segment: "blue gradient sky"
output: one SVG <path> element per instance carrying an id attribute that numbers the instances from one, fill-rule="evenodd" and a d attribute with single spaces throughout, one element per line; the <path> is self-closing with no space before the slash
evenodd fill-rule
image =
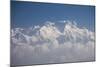
<path id="1" fill-rule="evenodd" d="M 90 30 L 94 31 L 95 19 L 95 7 L 93 6 L 89 6 L 75 5 L 55 4 L 45 3 L 33 2 L 29 2 L 15 1 L 11 1 L 11 24 L 12 28 L 15 27 L 28 27 L 36 25 L 40 25 L 44 23 L 46 21 L 52 21 L 56 23 L 59 23 L 55 21 L 67 20 L 76 21 L 76 23 L 77 23 L 79 27 L 85 27 L 89 29 Z"/>

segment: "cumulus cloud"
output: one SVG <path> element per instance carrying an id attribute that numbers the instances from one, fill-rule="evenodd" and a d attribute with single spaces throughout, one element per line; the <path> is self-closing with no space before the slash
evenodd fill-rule
<path id="1" fill-rule="evenodd" d="M 55 63 L 70 62 L 87 61 L 94 61 L 95 59 L 94 53 L 95 55 L 94 48 L 95 48 L 94 45 L 95 40 L 94 36 L 94 32 L 87 30 L 89 29 L 83 28 L 79 28 L 75 22 L 74 23 L 67 21 L 66 20 L 66 24 L 64 20 L 64 25 L 62 26 L 63 30 L 62 32 L 59 28 L 58 29 L 57 23 L 50 22 L 48 21 L 42 26 L 36 25 L 38 26 L 31 27 L 27 29 L 21 28 L 15 28 L 11 30 L 11 64 L 14 65 L 21 65 L 38 64 Z"/>

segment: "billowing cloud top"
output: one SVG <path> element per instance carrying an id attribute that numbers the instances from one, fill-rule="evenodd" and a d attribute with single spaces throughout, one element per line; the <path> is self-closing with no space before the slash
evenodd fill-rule
<path id="1" fill-rule="evenodd" d="M 94 44 L 95 40 L 94 36 L 94 32 L 87 30 L 89 29 L 83 28 L 79 28 L 76 23 L 72 23 L 68 21 L 63 23 L 59 23 L 59 26 L 57 23 L 52 23 L 54 22 L 47 21 L 44 25 L 40 26 L 38 25 L 33 27 L 25 28 L 15 28 L 11 30 L 11 64 L 14 65 L 21 65 L 38 64 L 55 63 L 70 62 L 87 61 L 93 61 L 95 60 L 94 51 Z M 60 24 L 61 24 L 63 25 L 60 26 Z"/>

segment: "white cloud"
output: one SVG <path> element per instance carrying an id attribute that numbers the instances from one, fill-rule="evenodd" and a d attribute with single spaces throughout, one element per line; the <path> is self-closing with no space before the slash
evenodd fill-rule
<path id="1" fill-rule="evenodd" d="M 95 40 L 94 36 L 94 32 L 87 30 L 89 29 L 83 28 L 79 28 L 76 23 L 72 23 L 68 21 L 67 22 L 69 23 L 65 23 L 64 27 L 64 31 L 62 32 L 57 28 L 56 24 L 48 21 L 47 23 L 40 27 L 41 26 L 36 26 L 32 28 L 34 29 L 30 29 L 30 31 L 28 34 L 24 32 L 23 31 L 23 30 L 27 32 L 29 29 L 25 29 L 19 28 L 12 29 L 11 33 L 11 63 L 15 65 L 19 65 L 36 64 L 53 63 L 69 62 L 82 61 L 93 61 L 95 58 L 94 53 L 95 55 L 94 48 L 95 43 L 94 45 Z M 35 32 L 35 33 L 32 32 L 36 31 Z M 31 34 L 33 35 L 30 35 Z"/>
<path id="2" fill-rule="evenodd" d="M 60 32 L 54 25 L 54 23 L 47 22 L 49 23 L 45 25 L 46 26 L 41 27 L 40 31 L 40 35 L 44 38 L 49 39 L 51 38 L 54 39 L 58 37 L 59 37 L 60 33 Z"/>

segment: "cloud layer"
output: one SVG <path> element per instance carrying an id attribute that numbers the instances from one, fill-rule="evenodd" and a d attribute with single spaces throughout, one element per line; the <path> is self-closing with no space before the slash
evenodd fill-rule
<path id="1" fill-rule="evenodd" d="M 94 61 L 95 59 L 94 53 L 95 55 L 94 48 L 95 48 L 94 45 L 95 40 L 94 36 L 94 32 L 87 30 L 89 29 L 83 28 L 79 28 L 76 23 L 69 22 L 69 21 L 62 23 L 55 23 L 47 21 L 44 25 L 40 26 L 38 25 L 33 27 L 25 28 L 15 28 L 11 30 L 11 64 L 14 65 L 21 65 L 38 64 L 55 63 L 71 62 L 86 61 Z"/>

